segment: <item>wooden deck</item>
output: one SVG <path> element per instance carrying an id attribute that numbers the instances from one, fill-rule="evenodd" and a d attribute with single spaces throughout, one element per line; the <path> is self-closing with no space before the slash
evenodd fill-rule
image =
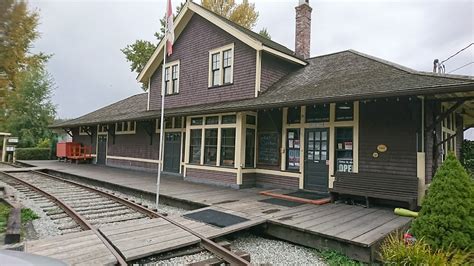
<path id="1" fill-rule="evenodd" d="M 186 182 L 176 177 L 164 176 L 161 187 L 162 196 L 203 205 L 210 209 L 230 213 L 249 219 L 249 221 L 227 227 L 221 228 L 191 220 L 181 216 L 171 217 L 175 220 L 197 231 L 207 237 L 214 238 L 255 226 L 265 224 L 263 233 L 285 240 L 305 246 L 322 249 L 326 248 L 338 250 L 355 259 L 366 262 L 373 261 L 377 255 L 377 249 L 381 242 L 389 233 L 406 227 L 412 219 L 394 215 L 392 209 L 370 208 L 341 204 L 329 204 L 321 205 L 305 204 L 294 207 L 287 207 L 258 201 L 269 197 L 258 194 L 260 189 L 250 189 L 236 190 Z M 132 260 L 167 251 L 177 248 L 198 243 L 199 239 L 158 219 L 154 219 L 145 225 L 127 224 L 99 229 L 107 238 L 111 239 L 128 260 Z M 54 162 L 34 163 L 39 167 L 48 168 L 97 180 L 101 182 L 112 183 L 119 186 L 128 187 L 148 193 L 153 193 L 155 178 L 154 173 L 149 173 L 88 165 L 73 165 Z"/>

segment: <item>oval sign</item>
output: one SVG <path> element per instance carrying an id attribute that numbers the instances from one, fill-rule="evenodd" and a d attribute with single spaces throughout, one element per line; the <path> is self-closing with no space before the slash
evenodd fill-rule
<path id="1" fill-rule="evenodd" d="M 381 144 L 377 146 L 377 151 L 382 152 L 382 153 L 387 151 L 387 146 L 383 144 Z"/>

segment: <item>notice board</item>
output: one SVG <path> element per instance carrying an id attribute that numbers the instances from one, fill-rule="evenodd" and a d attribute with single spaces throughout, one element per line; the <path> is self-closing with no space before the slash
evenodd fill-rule
<path id="1" fill-rule="evenodd" d="M 263 132 L 258 134 L 258 159 L 257 163 L 259 164 L 274 165 L 278 165 L 279 161 L 279 134 L 276 132 L 267 132 L 265 133 Z"/>

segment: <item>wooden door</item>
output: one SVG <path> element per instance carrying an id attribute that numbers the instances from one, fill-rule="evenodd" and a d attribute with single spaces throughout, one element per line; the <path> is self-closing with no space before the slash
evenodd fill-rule
<path id="1" fill-rule="evenodd" d="M 106 135 L 98 135 L 97 152 L 96 158 L 97 162 L 97 164 L 106 164 L 106 158 L 107 146 L 107 142 L 108 136 Z"/>
<path id="2" fill-rule="evenodd" d="M 181 133 L 177 132 L 173 132 L 171 133 L 165 133 L 164 165 L 163 168 L 165 172 L 170 172 L 179 173 L 180 163 L 181 141 Z"/>
<path id="3" fill-rule="evenodd" d="M 328 192 L 329 154 L 329 130 L 326 128 L 319 128 L 315 129 L 305 129 L 305 144 L 304 167 L 304 189 L 317 191 L 320 192 Z"/>

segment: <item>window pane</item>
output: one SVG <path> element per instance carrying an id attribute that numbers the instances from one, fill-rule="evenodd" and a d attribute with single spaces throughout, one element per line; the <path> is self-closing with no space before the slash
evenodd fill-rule
<path id="1" fill-rule="evenodd" d="M 202 125 L 203 123 L 203 119 L 202 117 L 198 117 L 196 118 L 192 118 L 191 121 L 191 125 Z"/>
<path id="2" fill-rule="evenodd" d="M 298 170 L 300 166 L 300 133 L 299 129 L 288 129 L 287 132 L 287 169 L 292 170 Z"/>
<path id="3" fill-rule="evenodd" d="M 220 68 L 220 53 L 214 53 L 216 54 L 212 54 L 212 70 L 215 70 Z"/>
<path id="4" fill-rule="evenodd" d="M 182 117 L 175 117 L 174 120 L 175 118 L 174 124 L 174 128 L 182 128 Z"/>
<path id="5" fill-rule="evenodd" d="M 247 115 L 246 118 L 246 124 L 252 125 L 256 125 L 256 117 L 251 115 Z"/>
<path id="6" fill-rule="evenodd" d="M 135 129 L 135 124 L 133 121 L 128 123 L 130 123 L 129 129 L 130 131 L 134 131 Z"/>
<path id="7" fill-rule="evenodd" d="M 245 166 L 248 167 L 254 167 L 255 146 L 255 129 L 246 129 L 246 140 L 245 159 Z"/>
<path id="8" fill-rule="evenodd" d="M 166 129 L 167 128 L 172 128 L 172 118 L 169 117 L 165 117 L 164 124 Z"/>
<path id="9" fill-rule="evenodd" d="M 190 162 L 193 163 L 200 163 L 201 149 L 201 138 L 202 130 L 200 129 L 193 129 L 192 131 L 191 129 L 190 152 Z"/>
<path id="10" fill-rule="evenodd" d="M 224 128 L 222 129 L 221 130 L 221 165 L 224 166 L 234 166 L 235 144 L 235 128 Z"/>
<path id="11" fill-rule="evenodd" d="M 127 122 L 123 122 L 123 131 L 128 131 L 129 130 L 128 126 L 128 123 Z"/>
<path id="12" fill-rule="evenodd" d="M 226 84 L 231 83 L 232 79 L 231 81 L 231 68 L 229 67 L 225 67 L 223 71 L 224 71 L 224 84 Z"/>
<path id="13" fill-rule="evenodd" d="M 172 79 L 178 79 L 178 65 L 174 65 L 172 68 Z"/>
<path id="14" fill-rule="evenodd" d="M 218 130 L 216 129 L 206 129 L 205 132 L 205 136 L 204 159 L 204 163 L 206 164 L 215 165 L 217 161 L 217 134 Z"/>
<path id="15" fill-rule="evenodd" d="M 353 120 L 353 104 L 352 102 L 350 103 L 337 103 L 336 106 L 336 121 L 342 121 Z"/>
<path id="16" fill-rule="evenodd" d="M 223 116 L 222 117 L 222 124 L 235 124 L 236 122 L 236 116 L 234 115 L 225 115 Z"/>
<path id="17" fill-rule="evenodd" d="M 226 67 L 230 67 L 232 64 L 232 50 L 229 49 L 229 50 L 224 51 L 223 54 L 223 66 Z"/>
<path id="18" fill-rule="evenodd" d="M 306 106 L 306 122 L 328 122 L 329 120 L 329 104 L 325 104 L 327 105 L 316 105 Z"/>
<path id="19" fill-rule="evenodd" d="M 211 117 L 206 117 L 206 125 L 214 125 L 219 123 L 219 117 L 217 116 L 213 116 Z"/>
<path id="20" fill-rule="evenodd" d="M 220 85 L 220 70 L 213 70 L 212 77 L 212 86 L 216 86 Z"/>
<path id="21" fill-rule="evenodd" d="M 345 127 L 343 128 L 336 128 L 336 137 L 335 141 L 336 147 L 335 161 L 336 165 L 335 164 L 336 171 L 343 172 L 352 172 L 353 162 L 353 127 Z"/>
<path id="22" fill-rule="evenodd" d="M 117 123 L 117 130 L 118 132 L 123 131 L 123 125 L 120 121 L 120 123 Z"/>
<path id="23" fill-rule="evenodd" d="M 291 107 L 289 108 L 288 109 L 288 115 L 287 120 L 288 124 L 291 124 L 300 123 L 301 110 L 300 107 Z"/>

